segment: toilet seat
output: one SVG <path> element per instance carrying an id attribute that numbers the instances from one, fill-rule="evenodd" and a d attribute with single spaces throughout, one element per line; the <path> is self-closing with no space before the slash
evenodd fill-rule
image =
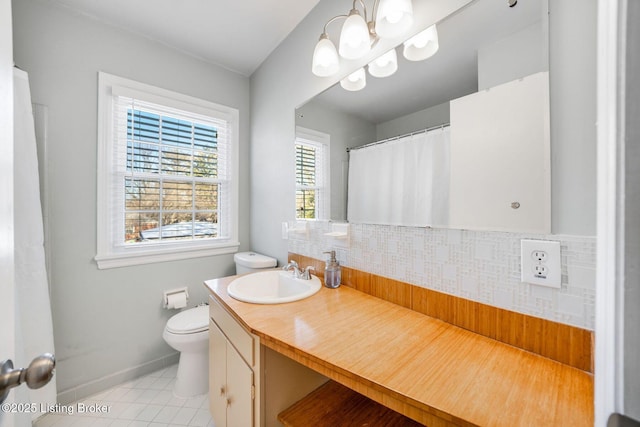
<path id="1" fill-rule="evenodd" d="M 185 310 L 171 317 L 166 324 L 166 331 L 170 333 L 182 335 L 183 334 L 192 334 L 208 330 L 209 326 L 209 307 L 206 305 L 202 305 L 191 309 Z"/>

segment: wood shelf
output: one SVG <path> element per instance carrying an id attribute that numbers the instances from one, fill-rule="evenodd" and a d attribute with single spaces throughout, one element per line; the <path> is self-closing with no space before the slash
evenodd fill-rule
<path id="1" fill-rule="evenodd" d="M 375 426 L 394 427 L 417 427 L 422 425 L 334 381 L 330 380 L 307 396 L 279 414 L 277 419 L 287 427 L 332 427 L 336 426 L 347 427 Z"/>

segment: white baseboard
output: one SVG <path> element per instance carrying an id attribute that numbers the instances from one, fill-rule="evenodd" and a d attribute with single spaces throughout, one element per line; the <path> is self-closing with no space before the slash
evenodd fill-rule
<path id="1" fill-rule="evenodd" d="M 69 404 L 98 393 L 128 381 L 135 379 L 152 372 L 165 368 L 174 364 L 178 363 L 180 352 L 175 353 L 122 371 L 121 371 L 73 388 L 62 392 L 59 392 L 57 396 L 59 404 L 64 405 Z"/>

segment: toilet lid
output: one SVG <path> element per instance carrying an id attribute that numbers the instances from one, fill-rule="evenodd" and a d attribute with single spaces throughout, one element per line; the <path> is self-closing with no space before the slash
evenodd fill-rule
<path id="1" fill-rule="evenodd" d="M 185 310 L 173 316 L 168 320 L 166 328 L 168 332 L 179 334 L 186 334 L 204 331 L 208 330 L 208 319 L 209 307 L 206 305 L 202 305 L 191 309 Z"/>

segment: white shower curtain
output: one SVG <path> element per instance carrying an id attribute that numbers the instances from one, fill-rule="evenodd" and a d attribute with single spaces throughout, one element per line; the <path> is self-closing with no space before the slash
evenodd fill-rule
<path id="1" fill-rule="evenodd" d="M 449 190 L 449 127 L 444 127 L 426 132 L 411 135 L 363 148 L 351 150 L 349 162 L 348 203 L 348 222 L 359 223 L 414 226 L 442 226 L 448 224 Z"/>
<path id="2" fill-rule="evenodd" d="M 22 70 L 14 69 L 14 199 L 15 263 L 16 308 L 16 367 L 27 367 L 34 358 L 44 353 L 54 353 L 54 348 L 51 308 L 47 275 L 46 271 L 42 216 L 35 131 L 28 75 Z M 16 390 L 17 401 L 35 403 L 37 408 L 53 405 L 57 399 L 55 375 L 49 384 L 39 389 L 26 391 L 26 385 Z M 42 414 L 33 413 L 33 419 Z"/>

